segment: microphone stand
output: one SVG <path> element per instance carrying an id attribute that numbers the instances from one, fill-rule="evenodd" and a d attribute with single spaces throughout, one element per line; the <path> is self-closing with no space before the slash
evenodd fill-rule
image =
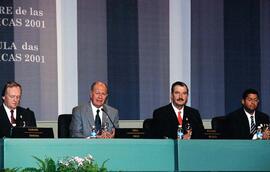
<path id="1" fill-rule="evenodd" d="M 104 108 L 100 109 L 106 114 L 112 124 L 114 128 L 116 128 L 110 117 L 106 111 L 105 112 Z"/>

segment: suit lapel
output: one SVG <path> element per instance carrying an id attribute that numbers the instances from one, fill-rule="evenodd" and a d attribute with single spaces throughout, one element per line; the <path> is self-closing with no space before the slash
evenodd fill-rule
<path id="1" fill-rule="evenodd" d="M 4 127 L 8 127 L 11 128 L 12 126 L 10 122 L 6 112 L 3 105 L 1 105 L 0 109 L 1 121 L 0 122 L 3 127 L 4 129 Z"/>
<path id="2" fill-rule="evenodd" d="M 190 116 L 190 111 L 189 107 L 185 106 L 184 107 L 184 112 L 183 119 L 183 123 L 182 124 L 184 129 L 186 126 L 187 120 L 188 118 L 189 122 L 191 121 Z"/>
<path id="3" fill-rule="evenodd" d="M 174 123 L 178 125 L 178 120 L 175 112 L 173 108 L 172 104 L 170 104 L 168 110 L 169 108 L 169 115 L 171 120 L 175 122 Z"/>
<path id="4" fill-rule="evenodd" d="M 23 121 L 27 121 L 28 120 L 24 119 L 24 115 L 21 108 L 17 107 L 16 112 L 17 110 L 16 115 L 16 126 L 22 126 L 26 124 L 23 124 Z"/>
<path id="5" fill-rule="evenodd" d="M 264 124 L 269 122 L 264 121 L 263 117 L 259 111 L 254 112 L 256 113 L 255 116 L 255 120 L 256 126 L 259 126 L 260 124 Z"/>
<path id="6" fill-rule="evenodd" d="M 190 120 L 189 118 L 190 114 L 189 116 L 190 111 L 187 106 L 184 106 L 184 112 L 183 119 L 183 123 L 185 123 L 187 118 Z"/>
<path id="7" fill-rule="evenodd" d="M 110 112 L 109 114 L 108 109 L 104 103 L 103 108 L 105 112 L 102 111 L 102 124 L 103 126 L 106 121 L 110 126 L 109 118 L 108 120 L 107 114 L 104 113 L 107 112 L 109 116 Z"/>
<path id="8" fill-rule="evenodd" d="M 88 123 L 89 125 L 90 123 L 91 128 L 94 124 L 95 126 L 94 118 L 91 106 L 89 103 L 85 108 L 84 110 L 86 115 L 85 116 L 86 120 Z"/>
<path id="9" fill-rule="evenodd" d="M 243 123 L 238 125 L 242 126 L 240 125 L 244 126 L 242 127 L 244 132 L 247 134 L 250 134 L 250 130 L 249 123 L 247 116 L 245 113 L 244 109 L 242 107 L 241 114 L 241 120 L 239 121 L 243 121 Z"/>

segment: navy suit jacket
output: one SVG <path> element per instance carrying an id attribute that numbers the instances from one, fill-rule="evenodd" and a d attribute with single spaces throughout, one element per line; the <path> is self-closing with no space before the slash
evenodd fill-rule
<path id="1" fill-rule="evenodd" d="M 22 126 L 29 127 L 36 127 L 36 121 L 35 117 L 34 112 L 29 109 L 26 109 L 21 107 L 17 107 L 16 112 L 17 110 L 16 123 L 16 127 L 24 127 Z M 3 103 L 0 107 L 0 137 L 9 137 L 11 128 L 13 127 L 9 120 L 9 119 L 3 105 Z"/>
<path id="2" fill-rule="evenodd" d="M 153 132 L 155 136 L 153 137 L 158 138 L 170 138 L 175 139 L 177 138 L 178 120 L 174 110 L 171 103 L 167 105 L 154 110 L 153 115 Z M 185 126 L 187 123 L 187 119 L 191 125 L 192 129 L 192 134 L 191 139 L 198 139 L 203 138 L 204 127 L 203 126 L 202 119 L 201 119 L 199 111 L 193 108 L 186 106 L 184 108 L 183 124 L 182 125 L 185 133 Z"/>
<path id="3" fill-rule="evenodd" d="M 253 135 L 250 134 L 250 130 L 249 123 L 248 119 L 245 113 L 243 108 L 241 108 L 237 110 L 228 114 L 226 118 L 227 118 L 228 126 L 227 125 L 228 129 L 227 137 L 231 139 L 252 139 Z M 261 124 L 269 124 L 269 119 L 268 115 L 259 111 L 256 111 L 255 114 L 255 120 L 256 126 L 260 125 Z"/>
<path id="4" fill-rule="evenodd" d="M 88 104 L 81 105 L 73 108 L 72 113 L 72 120 L 70 126 L 70 136 L 73 137 L 87 137 L 89 136 L 91 131 L 91 127 L 95 125 L 95 122 L 92 110 L 90 103 L 86 103 Z M 110 117 L 110 119 L 109 119 L 107 115 L 103 112 L 102 119 L 102 126 L 106 121 L 109 125 L 108 129 L 110 130 L 115 126 L 117 129 L 119 126 L 119 121 L 118 110 L 112 107 L 107 105 L 103 105 L 104 110 L 105 110 Z M 110 120 L 111 119 L 113 123 L 113 125 Z"/>

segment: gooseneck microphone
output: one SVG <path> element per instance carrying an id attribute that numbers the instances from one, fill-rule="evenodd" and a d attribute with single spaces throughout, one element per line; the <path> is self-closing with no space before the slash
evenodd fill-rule
<path id="1" fill-rule="evenodd" d="M 109 115 L 104 109 L 105 108 L 100 109 L 106 114 L 112 124 L 114 128 L 116 128 Z"/>

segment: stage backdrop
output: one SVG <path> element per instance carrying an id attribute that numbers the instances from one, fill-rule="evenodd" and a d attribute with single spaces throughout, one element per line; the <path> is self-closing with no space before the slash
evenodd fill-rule
<path id="1" fill-rule="evenodd" d="M 269 14 L 270 6 L 267 0 L 256 1 L 252 0 L 241 0 L 237 1 L 231 0 L 184 0 L 178 1 L 170 0 L 80 0 L 77 7 L 78 11 L 78 87 L 79 103 L 87 102 L 89 93 L 89 84 L 98 79 L 108 82 L 110 90 L 109 103 L 120 110 L 120 119 L 144 119 L 151 116 L 154 109 L 169 102 L 170 84 L 175 81 L 172 76 L 190 76 L 190 105 L 199 109 L 203 118 L 207 119 L 217 116 L 223 115 L 240 107 L 242 92 L 248 88 L 256 88 L 261 94 L 261 110 L 270 113 L 270 106 L 269 53 Z M 171 37 L 170 35 L 186 27 L 190 26 L 190 41 L 183 42 L 182 37 Z M 171 40 L 179 40 L 180 44 L 173 46 L 191 53 L 185 56 L 181 53 L 170 55 Z M 170 74 L 171 62 L 182 58 L 188 65 L 179 63 L 179 69 Z M 187 8 L 177 11 L 169 11 L 175 9 L 173 5 L 177 6 L 185 4 Z M 177 29 L 173 22 L 181 22 Z M 179 19 L 169 23 L 171 17 Z M 187 80 L 178 77 L 182 82 Z M 188 30 L 184 34 L 189 35 Z M 175 16 L 170 16 L 171 12 Z"/>
<path id="2" fill-rule="evenodd" d="M 54 0 L 25 0 L 21 1 L 11 0 L 2 0 L 0 3 L 0 81 L 0 87 L 3 88 L 3 85 L 8 81 L 16 81 L 22 85 L 23 91 L 21 105 L 32 109 L 35 113 L 37 120 L 56 120 L 58 111 L 57 80 L 57 61 L 56 18 L 56 7 Z"/>
<path id="3" fill-rule="evenodd" d="M 270 0 L 252 0 L 139 0 L 78 0 L 60 1 L 64 3 L 75 3 L 67 8 L 63 8 L 57 13 L 60 20 L 56 23 L 56 2 L 52 0 L 1 0 L 0 5 L 0 87 L 8 80 L 15 80 L 22 84 L 23 90 L 22 105 L 35 111 L 38 120 L 56 120 L 58 113 L 58 104 L 62 114 L 62 106 L 70 105 L 64 113 L 71 113 L 72 107 L 68 102 L 72 102 L 76 105 L 88 102 L 89 98 L 89 85 L 96 80 L 101 80 L 108 83 L 110 91 L 108 103 L 119 109 L 121 119 L 143 119 L 151 117 L 153 110 L 168 103 L 170 99 L 170 86 L 174 81 L 179 80 L 186 82 L 190 88 L 189 104 L 200 110 L 203 119 L 209 119 L 215 116 L 223 115 L 240 107 L 241 94 L 246 89 L 251 87 L 257 89 L 261 94 L 261 110 L 270 114 L 270 81 L 269 77 L 270 69 L 269 48 L 270 42 Z M 63 38 L 71 37 L 76 39 L 72 40 L 77 46 L 67 46 L 60 52 L 78 52 L 77 56 L 67 58 L 68 54 L 62 57 L 58 65 L 61 72 L 57 73 L 57 43 L 56 24 L 58 25 L 58 33 L 64 33 L 58 41 L 63 44 Z M 72 71 L 73 76 L 58 77 L 61 85 L 60 103 L 58 103 L 58 80 L 57 75 L 68 71 Z M 63 99 L 63 94 L 72 95 L 71 92 L 77 92 L 78 96 Z M 67 20 L 71 20 L 76 29 L 69 27 Z M 62 72 L 59 67 L 69 61 Z M 71 10 L 71 12 L 59 17 L 65 10 Z M 76 86 L 66 89 L 64 85 L 72 85 Z M 73 21 L 76 14 L 77 20 Z M 74 63 L 71 59 L 76 59 Z"/>
<path id="4" fill-rule="evenodd" d="M 79 0 L 78 5 L 78 86 L 79 103 L 86 103 L 89 99 L 89 85 L 96 80 L 101 80 L 108 83 L 110 92 L 108 103 L 120 110 L 120 119 L 144 119 L 151 116 L 153 109 L 169 102 L 169 1 L 159 0 L 142 1 L 132 0 L 94 0 L 90 1 L 86 0 Z"/>

